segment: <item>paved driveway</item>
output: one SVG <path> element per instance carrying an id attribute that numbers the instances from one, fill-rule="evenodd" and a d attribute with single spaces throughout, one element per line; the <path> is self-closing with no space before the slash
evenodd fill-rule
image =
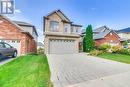
<path id="1" fill-rule="evenodd" d="M 99 58 L 90 56 L 87 56 L 87 55 L 83 53 L 78 53 L 80 54 L 66 54 L 62 55 L 50 54 L 47 55 L 49 64 L 50 65 L 51 73 L 51 79 L 54 85 L 54 87 L 130 87 L 130 65 L 122 63 L 116 62 L 109 60 Z M 116 80 L 114 83 L 114 79 Z M 122 82 L 122 86 L 121 84 Z M 119 79 L 121 80 L 118 80 Z M 124 84 L 126 85 L 123 85 Z"/>

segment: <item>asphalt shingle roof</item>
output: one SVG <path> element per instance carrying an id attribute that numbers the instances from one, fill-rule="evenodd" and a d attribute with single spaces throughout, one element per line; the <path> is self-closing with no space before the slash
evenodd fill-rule
<path id="1" fill-rule="evenodd" d="M 130 33 L 130 27 L 123 29 L 117 31 L 117 33 Z"/>
<path id="2" fill-rule="evenodd" d="M 19 25 L 31 26 L 34 26 L 31 24 L 26 22 L 18 21 L 12 21 Z"/>
<path id="3" fill-rule="evenodd" d="M 101 26 L 103 27 L 100 27 L 94 30 L 93 33 L 94 33 L 93 38 L 96 39 L 100 39 L 104 38 L 107 34 L 111 32 L 112 30 L 105 26 Z"/>
<path id="4" fill-rule="evenodd" d="M 100 39 L 104 38 L 107 34 L 111 32 L 113 30 L 108 30 L 110 31 L 101 32 L 97 34 L 94 34 L 93 37 L 95 39 Z"/>

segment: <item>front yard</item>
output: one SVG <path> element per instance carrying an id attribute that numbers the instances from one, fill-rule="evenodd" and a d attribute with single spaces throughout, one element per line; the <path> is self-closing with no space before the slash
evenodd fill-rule
<path id="1" fill-rule="evenodd" d="M 0 67 L 0 87 L 51 87 L 50 76 L 50 72 L 46 56 L 44 55 L 25 55 L 27 56 L 22 56 L 4 65 Z"/>
<path id="2" fill-rule="evenodd" d="M 120 54 L 108 53 L 104 53 L 97 56 L 99 57 L 112 60 L 116 61 L 130 64 L 130 55 Z"/>

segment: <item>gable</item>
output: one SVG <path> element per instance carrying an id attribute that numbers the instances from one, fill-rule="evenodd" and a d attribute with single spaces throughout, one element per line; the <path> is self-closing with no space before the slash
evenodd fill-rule
<path id="1" fill-rule="evenodd" d="M 62 21 L 71 22 L 69 18 L 68 20 L 68 18 L 62 11 L 58 10 L 57 10 L 55 11 L 54 11 L 50 13 L 46 16 L 45 17 L 49 18 L 54 15 L 57 15 Z"/>
<path id="2" fill-rule="evenodd" d="M 110 37 L 121 38 L 114 32 L 112 31 L 108 33 L 105 37 Z M 111 34 L 112 32 L 112 36 Z"/>

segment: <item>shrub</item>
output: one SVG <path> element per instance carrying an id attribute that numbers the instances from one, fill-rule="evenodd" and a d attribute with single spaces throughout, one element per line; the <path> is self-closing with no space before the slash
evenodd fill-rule
<path id="1" fill-rule="evenodd" d="M 125 54 L 129 55 L 130 53 L 130 51 L 127 49 L 123 49 L 125 48 L 121 49 L 119 53 L 121 54 Z"/>
<path id="2" fill-rule="evenodd" d="M 120 53 L 121 49 L 122 50 L 121 46 L 117 45 L 118 46 L 112 46 L 111 48 L 111 52 L 114 53 Z"/>
<path id="3" fill-rule="evenodd" d="M 111 47 L 111 46 L 107 44 L 103 44 L 98 47 L 99 50 L 108 51 Z"/>
<path id="4" fill-rule="evenodd" d="M 95 56 L 99 55 L 103 53 L 103 51 L 99 50 L 92 50 L 91 52 L 90 50 L 90 55 Z"/>
<path id="5" fill-rule="evenodd" d="M 121 44 L 124 46 L 128 45 L 128 41 L 126 41 Z"/>
<path id="6" fill-rule="evenodd" d="M 40 54 L 44 54 L 44 49 L 42 48 L 38 48 L 37 53 Z"/>

